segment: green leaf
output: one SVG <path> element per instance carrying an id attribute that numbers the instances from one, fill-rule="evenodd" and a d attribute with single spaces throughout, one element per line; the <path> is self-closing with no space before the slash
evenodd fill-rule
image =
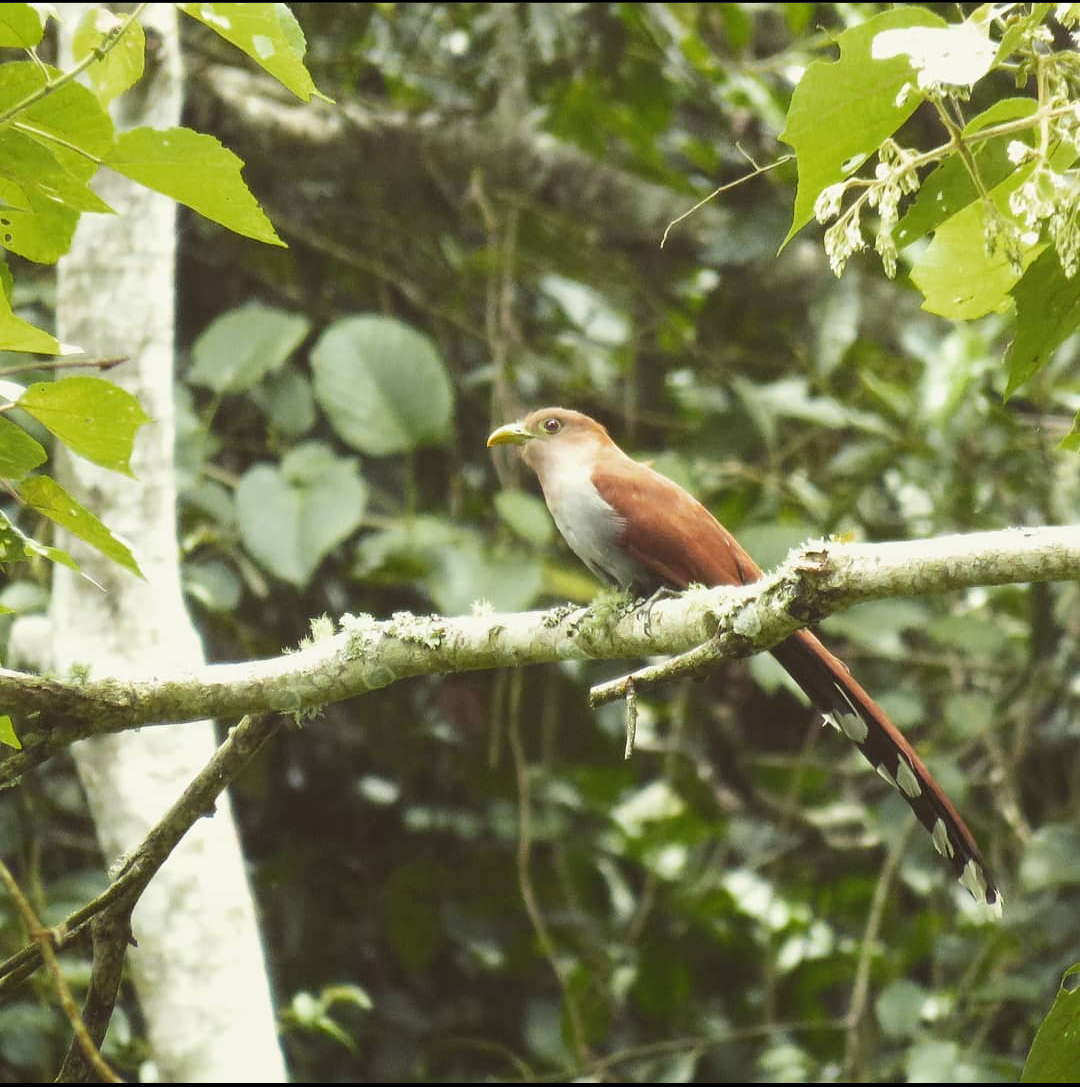
<path id="1" fill-rule="evenodd" d="M 92 91 L 78 82 L 69 82 L 58 87 L 31 105 L 15 119 L 15 126 L 25 122 L 24 133 L 39 141 L 71 176 L 85 182 L 96 173 L 101 159 L 113 144 L 114 128 L 111 118 L 101 105 Z M 61 73 L 49 67 L 48 74 L 54 77 Z M 32 78 L 31 72 L 25 78 Z"/>
<path id="2" fill-rule="evenodd" d="M 893 231 L 899 248 L 904 248 L 919 238 L 937 229 L 939 225 L 979 198 L 979 192 L 961 157 L 953 154 L 926 178 L 913 202 Z M 1006 179 L 1017 167 L 1008 159 L 1008 144 L 1014 140 L 1029 141 L 1030 133 L 1020 133 L 988 141 L 975 149 L 975 162 L 985 187 L 990 190 Z M 1033 101 L 1012 99 L 1007 102 L 1018 102 L 1034 108 Z M 982 117 L 994 112 L 992 107 Z"/>
<path id="3" fill-rule="evenodd" d="M 354 448 L 373 456 L 400 453 L 446 440 L 453 411 L 453 392 L 446 369 L 431 339 L 391 317 L 359 316 L 338 320 L 323 332 L 311 353 L 317 399 L 337 433 Z"/>
<path id="4" fill-rule="evenodd" d="M 292 367 L 287 367 L 277 373 L 269 375 L 263 385 L 253 391 L 253 398 L 266 414 L 273 427 L 284 436 L 295 439 L 311 430 L 318 418 L 311 383 L 307 375 Z"/>
<path id="5" fill-rule="evenodd" d="M 1016 303 L 1016 333 L 1004 359 L 1009 378 L 1005 394 L 1007 398 L 1046 365 L 1055 349 L 1080 326 L 1080 276 L 1066 277 L 1061 267 L 1056 250 L 1048 247 L 1030 266 L 1011 292 Z"/>
<path id="6" fill-rule="evenodd" d="M 64 565 L 76 572 L 81 573 L 78 566 L 70 556 L 63 550 L 46 545 L 25 534 L 12 523 L 4 513 L 0 512 L 0 561 L 7 563 L 25 561 L 37 555 L 51 561 Z"/>
<path id="7" fill-rule="evenodd" d="M 486 602 L 499 611 L 518 611 L 530 605 L 541 589 L 542 569 L 538 562 L 513 553 L 494 553 L 472 533 L 463 533 L 453 544 L 432 556 L 432 571 L 424 581 L 428 592 L 439 611 L 447 615 L 468 614 L 475 603 Z"/>
<path id="8" fill-rule="evenodd" d="M 0 47 L 29 49 L 37 45 L 42 39 L 44 28 L 41 18 L 32 5 L 21 3 L 0 3 Z"/>
<path id="9" fill-rule="evenodd" d="M 306 50 L 306 40 L 298 23 L 285 4 L 251 3 L 180 3 L 179 9 L 207 26 L 224 39 L 241 49 L 267 72 L 298 97 L 307 102 L 313 94 L 327 101 L 332 101 L 317 91 L 303 60 Z"/>
<path id="10" fill-rule="evenodd" d="M 957 319 L 974 319 L 1005 306 L 1010 291 L 1021 277 L 1000 246 L 993 254 L 987 252 L 985 240 L 991 212 L 983 199 L 970 204 L 938 227 L 931 242 L 912 266 L 911 279 L 924 295 L 923 309 L 941 316 Z M 991 192 L 991 198 L 1002 214 L 1007 206 L 1008 196 L 1028 178 L 1031 167 L 1019 169 Z M 1026 248 L 1021 259 L 1025 268 L 1047 247 L 1042 243 Z"/>
<path id="11" fill-rule="evenodd" d="M 91 91 L 75 82 L 62 85 L 17 114 L 3 137 L 0 153 L 0 175 L 4 180 L 4 193 L 9 204 L 0 215 L 0 244 L 26 258 L 41 263 L 53 263 L 68 250 L 80 210 L 111 210 L 84 185 L 97 170 L 97 162 L 113 140 L 113 124 Z M 55 69 L 19 62 L 0 65 L 0 110 L 14 109 L 30 95 L 42 91 L 48 78 L 59 74 Z M 21 201 L 12 198 L 16 191 L 22 196 Z"/>
<path id="12" fill-rule="evenodd" d="M 268 571 L 299 588 L 306 585 L 326 554 L 355 531 L 361 522 L 367 499 L 367 489 L 354 459 L 338 458 L 329 447 L 312 441 L 296 447 L 283 460 L 280 468 L 262 463 L 246 471 L 236 489 L 237 525 L 246 550 Z"/>
<path id="13" fill-rule="evenodd" d="M 902 5 L 847 30 L 837 38 L 841 58 L 834 62 L 816 61 L 807 68 L 794 91 L 785 128 L 779 137 L 796 150 L 799 178 L 792 223 L 784 245 L 813 217 L 814 204 L 823 189 L 851 175 L 917 108 L 924 96 L 914 91 L 900 104 L 896 101 L 902 88 L 913 81 L 912 67 L 905 56 L 877 62 L 870 57 L 874 38 L 883 31 L 914 26 L 945 27 L 944 19 L 917 5 Z"/>
<path id="14" fill-rule="evenodd" d="M 1020 879 L 1026 889 L 1034 891 L 1055 890 L 1080 883 L 1080 829 L 1070 823 L 1048 823 L 1039 827 L 1026 842 L 1019 870 Z"/>
<path id="15" fill-rule="evenodd" d="M 0 291 L 0 351 L 19 351 L 50 355 L 63 353 L 63 346 L 51 335 L 15 315 L 11 308 L 6 292 Z M 0 215 L 0 224 L 4 219 Z"/>
<path id="16" fill-rule="evenodd" d="M 97 377 L 73 376 L 53 382 L 41 382 L 31 385 L 17 402 L 17 406 L 35 418 L 74 452 L 100 466 L 131 476 L 130 460 L 137 430 L 150 420 L 135 397 L 113 382 Z"/>
<path id="17" fill-rule="evenodd" d="M 1062 440 L 1059 444 L 1060 449 L 1069 451 L 1080 452 L 1080 412 L 1079 410 L 1074 418 L 1072 427 L 1069 433 Z"/>
<path id="18" fill-rule="evenodd" d="M 1026 1061 L 1021 1078 L 1021 1083 L 1080 1083 L 1080 976 L 1080 963 L 1069 968 L 1065 973 L 1053 1005 L 1037 1032 Z"/>
<path id="19" fill-rule="evenodd" d="M 90 188 L 84 180 L 69 173 L 59 162 L 47 145 L 21 132 L 10 130 L 0 131 L 0 173 L 7 178 L 9 187 L 14 185 L 22 199 L 21 205 L 14 205 L 20 210 L 33 212 L 35 207 L 29 198 L 32 193 L 60 203 L 73 210 L 112 213 L 113 209 Z"/>
<path id="20" fill-rule="evenodd" d="M 89 66 L 86 73 L 94 93 L 103 106 L 107 106 L 112 100 L 135 84 L 143 75 L 145 51 L 145 35 L 141 25 L 136 18 L 130 22 L 121 37 L 105 56 Z M 122 20 L 103 7 L 91 7 L 85 13 L 73 37 L 72 44 L 73 57 L 77 63 L 99 48 L 106 36 Z"/>
<path id="21" fill-rule="evenodd" d="M 0 717 L 0 744 L 11 747 L 18 750 L 22 750 L 22 745 L 16 732 L 11 717 L 3 713 Z"/>
<path id="22" fill-rule="evenodd" d="M 19 485 L 18 492 L 22 500 L 31 508 L 42 514 L 113 561 L 141 578 L 142 574 L 128 546 L 116 536 L 92 513 L 75 500 L 62 486 L 49 476 L 32 476 Z"/>
<path id="23" fill-rule="evenodd" d="M 535 496 L 519 489 L 508 488 L 498 492 L 494 498 L 496 510 L 500 517 L 516 535 L 537 545 L 544 545 L 550 542 L 554 534 L 553 522 L 544 502 Z"/>
<path id="24" fill-rule="evenodd" d="M 305 317 L 255 303 L 251 303 L 220 315 L 200 334 L 192 349 L 194 362 L 188 377 L 189 382 L 221 392 L 241 392 L 250 388 L 272 371 L 280 369 L 306 336 L 310 326 Z"/>
<path id="25" fill-rule="evenodd" d="M 518 611 L 532 603 L 542 588 L 543 567 L 532 558 L 513 552 L 492 552 L 483 537 L 467 528 L 436 517 L 417 517 L 383 530 L 365 535 L 358 544 L 355 575 L 366 582 L 395 585 L 421 583 L 442 614 L 466 614 L 477 601 L 487 601 L 499 611 Z M 595 592 L 594 582 L 589 596 Z"/>
<path id="26" fill-rule="evenodd" d="M 162 130 L 140 127 L 121 134 L 112 149 L 104 157 L 106 165 L 134 181 L 170 197 L 239 234 L 273 245 L 285 246 L 242 179 L 242 161 L 213 137 L 184 128 Z"/>
<path id="27" fill-rule="evenodd" d="M 17 481 L 23 478 L 47 459 L 46 450 L 20 427 L 7 419 L 0 418 L 0 478 Z"/>
<path id="28" fill-rule="evenodd" d="M 892 1037 L 917 1037 L 922 1029 L 921 1020 L 923 1009 L 926 1004 L 928 994 L 924 988 L 909 979 L 901 978 L 891 983 L 882 990 L 875 1004 L 876 1015 L 884 1033 Z"/>

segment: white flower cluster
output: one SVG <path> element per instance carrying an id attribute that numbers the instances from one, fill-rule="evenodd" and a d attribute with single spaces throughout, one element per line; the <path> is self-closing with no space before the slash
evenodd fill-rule
<path id="1" fill-rule="evenodd" d="M 1080 264 L 1080 228 L 1077 221 L 1080 210 L 1080 179 L 1072 172 L 1058 173 L 1043 161 L 1028 179 L 1009 197 L 1009 209 L 1023 230 L 1019 240 L 1028 247 L 1037 243 L 1044 224 L 1055 246 L 1064 273 L 1069 278 L 1075 275 Z"/>
<path id="2" fill-rule="evenodd" d="M 814 208 L 816 219 L 822 223 L 838 218 L 825 234 L 824 242 L 831 269 L 839 278 L 852 254 L 866 247 L 861 226 L 861 209 L 864 204 L 877 209 L 879 216 L 875 247 L 882 259 L 886 273 L 891 279 L 896 273 L 897 248 L 893 232 L 898 220 L 901 198 L 918 191 L 920 181 L 917 171 L 911 164 L 913 156 L 891 140 L 886 140 L 881 147 L 873 181 L 853 179 L 828 186 L 817 197 Z M 841 216 L 843 198 L 848 189 L 857 186 L 865 190 Z"/>

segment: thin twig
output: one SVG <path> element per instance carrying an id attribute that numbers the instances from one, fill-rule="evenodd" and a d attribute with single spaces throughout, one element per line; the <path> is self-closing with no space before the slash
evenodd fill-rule
<path id="1" fill-rule="evenodd" d="M 17 373 L 40 370 L 57 369 L 90 368 L 106 371 L 124 362 L 128 361 L 128 357 L 114 357 L 102 359 L 76 360 L 57 359 L 46 361 L 24 363 L 0 368 L 0 377 L 8 376 Z"/>
<path id="2" fill-rule="evenodd" d="M 67 983 L 62 975 L 53 945 L 57 935 L 55 930 L 49 930 L 42 925 L 33 908 L 4 862 L 0 859 L 0 879 L 23 919 L 29 937 L 37 947 L 51 975 L 63 1008 L 84 1055 L 100 1078 L 106 1082 L 115 1083 L 124 1082 L 109 1066 L 92 1040 Z"/>
<path id="3" fill-rule="evenodd" d="M 21 112 L 72 80 L 93 64 L 103 59 L 118 43 L 129 27 L 148 5 L 141 2 L 123 21 L 107 32 L 99 46 L 72 68 L 46 83 L 9 108 L 0 113 L 0 126 L 4 125 Z"/>
<path id="4" fill-rule="evenodd" d="M 722 193 L 743 184 L 764 173 L 772 170 L 792 160 L 795 155 L 788 154 L 763 167 L 755 166 L 754 170 L 734 180 L 719 187 L 669 223 L 665 230 L 659 247 L 663 249 L 671 229 Z"/>

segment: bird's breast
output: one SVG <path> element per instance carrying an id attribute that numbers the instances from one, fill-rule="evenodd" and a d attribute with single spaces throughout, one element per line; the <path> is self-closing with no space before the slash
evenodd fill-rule
<path id="1" fill-rule="evenodd" d="M 559 531 L 575 554 L 598 576 L 626 588 L 640 583 L 648 573 L 627 554 L 623 542 L 627 522 L 601 497 L 591 480 L 591 470 L 587 465 L 573 464 L 546 473 L 543 483 L 546 502 Z"/>

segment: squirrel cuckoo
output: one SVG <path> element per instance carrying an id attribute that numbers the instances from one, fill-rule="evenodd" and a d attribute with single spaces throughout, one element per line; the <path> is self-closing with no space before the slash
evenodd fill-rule
<path id="1" fill-rule="evenodd" d="M 630 458 L 614 443 L 603 426 L 581 412 L 546 407 L 493 431 L 486 445 L 514 444 L 539 480 L 550 513 L 570 548 L 601 579 L 647 596 L 662 588 L 684 590 L 693 583 L 707 586 L 747 584 L 760 578 L 762 571 L 728 531 L 695 498 L 671 480 Z M 977 901 L 1000 907 L 1001 897 L 972 835 L 951 802 L 905 738 L 842 663 L 810 631 L 800 630 L 772 649 L 772 653 L 828 721 L 841 729 L 883 778 L 899 792 L 929 832 L 936 850 L 951 863 L 957 876 Z"/>

